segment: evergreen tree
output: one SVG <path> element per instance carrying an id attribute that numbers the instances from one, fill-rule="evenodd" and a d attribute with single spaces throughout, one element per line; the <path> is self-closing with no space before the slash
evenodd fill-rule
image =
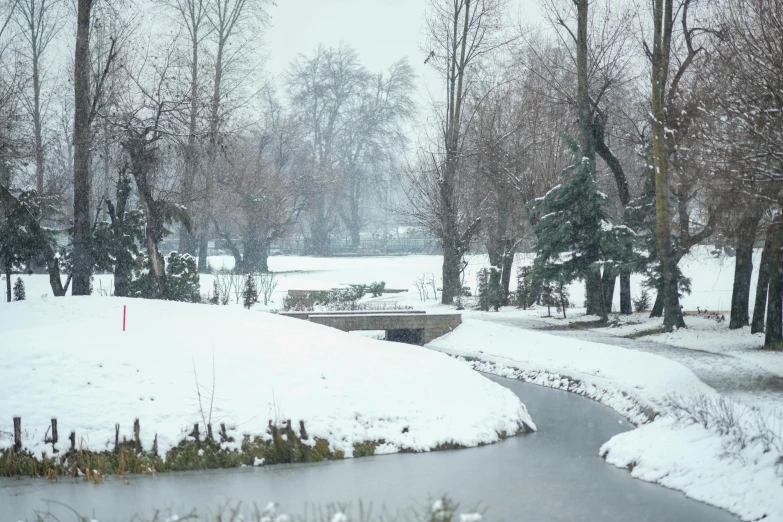
<path id="1" fill-rule="evenodd" d="M 644 312 L 649 309 L 650 303 L 650 299 L 649 294 L 646 289 L 643 289 L 639 297 L 633 301 L 635 312 L 639 313 L 640 312 Z"/>
<path id="2" fill-rule="evenodd" d="M 554 298 L 556 302 L 557 310 L 563 313 L 563 318 L 566 319 L 566 310 L 570 304 L 569 300 L 570 294 L 564 277 L 558 277 L 558 279 L 554 281 L 554 289 L 553 287 Z"/>
<path id="3" fill-rule="evenodd" d="M 220 301 L 220 292 L 216 280 L 213 280 L 213 284 L 212 295 L 210 296 L 209 303 L 214 305 L 218 305 Z"/>
<path id="4" fill-rule="evenodd" d="M 477 288 L 476 292 L 478 300 L 477 309 L 483 311 L 489 311 L 490 307 L 489 282 L 489 271 L 483 267 L 477 273 Z"/>
<path id="5" fill-rule="evenodd" d="M 252 274 L 248 274 L 246 280 L 245 289 L 243 293 L 243 303 L 245 308 L 250 309 L 257 301 L 258 297 L 258 293 L 256 285 L 255 278 Z"/>
<path id="6" fill-rule="evenodd" d="M 25 286 L 23 280 L 19 277 L 18 277 L 13 287 L 13 301 L 21 301 L 26 299 L 25 290 Z"/>
<path id="7" fill-rule="evenodd" d="M 533 291 L 531 277 L 531 267 L 525 266 L 520 266 L 517 271 L 517 279 L 516 302 L 517 306 L 526 309 L 533 305 L 534 301 Z"/>
<path id="8" fill-rule="evenodd" d="M 39 225 L 38 220 L 40 216 L 40 201 L 35 191 L 23 191 L 17 195 L 0 186 L 0 231 L 0 268 L 6 277 L 6 299 L 9 303 L 12 299 L 12 290 L 11 273 L 25 270 L 31 260 L 39 260 L 44 250 L 51 251 L 53 242 L 50 235 Z"/>
<path id="9" fill-rule="evenodd" d="M 628 241 L 632 241 L 635 235 L 628 227 L 612 225 L 608 217 L 608 197 L 599 191 L 593 174 L 594 166 L 572 139 L 564 136 L 575 161 L 563 171 L 564 181 L 531 204 L 530 210 L 537 239 L 533 274 L 535 278 L 544 281 L 554 281 L 562 278 L 565 285 L 576 279 L 591 279 L 601 284 L 601 267 L 611 267 L 614 271 L 633 262 L 629 257 Z M 598 308 L 603 321 L 608 320 L 608 305 L 602 301 Z M 602 296 L 604 292 L 602 288 L 594 294 Z"/>
<path id="10" fill-rule="evenodd" d="M 554 291 L 550 282 L 542 282 L 541 287 L 541 292 L 540 301 L 543 306 L 547 306 L 547 317 L 551 317 L 551 306 L 557 306 L 557 301 L 554 295 Z"/>

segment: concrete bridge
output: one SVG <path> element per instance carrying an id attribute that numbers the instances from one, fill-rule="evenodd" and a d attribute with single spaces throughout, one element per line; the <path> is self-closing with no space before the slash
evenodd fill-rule
<path id="1" fill-rule="evenodd" d="M 281 312 L 279 315 L 306 320 L 345 331 L 376 330 L 384 330 L 386 334 L 386 340 L 419 345 L 423 345 L 451 331 L 461 324 L 461 314 L 457 313 L 439 314 L 429 314 L 424 311 L 414 310 L 389 310 L 387 311 L 353 311 L 337 312 L 333 311 L 317 312 Z"/>

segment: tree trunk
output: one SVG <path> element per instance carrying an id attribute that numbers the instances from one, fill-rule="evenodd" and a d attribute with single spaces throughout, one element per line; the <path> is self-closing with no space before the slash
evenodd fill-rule
<path id="1" fill-rule="evenodd" d="M 6 282 L 6 290 L 7 302 L 12 302 L 12 295 L 11 272 L 11 266 L 7 264 L 5 268 Z"/>
<path id="2" fill-rule="evenodd" d="M 738 230 L 735 263 L 734 281 L 733 285 L 729 329 L 738 329 L 748 325 L 749 319 L 748 312 L 751 280 L 753 267 L 753 247 L 761 215 L 761 214 L 746 216 L 741 222 Z"/>
<path id="3" fill-rule="evenodd" d="M 585 299 L 586 315 L 600 315 L 600 311 L 602 299 L 601 288 L 601 279 L 600 270 L 591 270 L 585 277 Z"/>
<path id="4" fill-rule="evenodd" d="M 209 271 L 208 260 L 208 238 L 207 231 L 209 227 L 207 222 L 205 222 L 198 240 L 198 258 L 197 269 L 199 273 L 206 273 Z"/>
<path id="5" fill-rule="evenodd" d="M 510 282 L 512 273 L 514 257 L 515 251 L 506 251 L 502 261 L 502 265 L 501 288 L 504 296 L 503 303 L 504 305 L 508 305 L 510 292 Z"/>
<path id="6" fill-rule="evenodd" d="M 40 104 L 40 93 L 41 89 L 39 67 L 39 57 L 35 44 L 32 49 L 33 83 L 33 121 L 35 145 L 36 175 L 36 189 L 40 197 L 44 192 L 44 153 L 42 131 L 42 126 Z"/>
<path id="7" fill-rule="evenodd" d="M 187 149 L 185 155 L 184 171 L 181 184 L 181 198 L 182 204 L 187 206 L 193 216 L 193 184 L 195 179 L 197 160 L 196 140 L 198 105 L 198 78 L 199 56 L 199 44 L 198 25 L 194 24 L 191 30 L 191 58 L 190 99 Z M 182 253 L 196 254 L 194 235 L 187 231 L 185 226 L 181 224 L 178 250 Z"/>
<path id="8" fill-rule="evenodd" d="M 766 314 L 767 299 L 770 276 L 770 259 L 772 248 L 772 236 L 769 228 L 768 230 L 760 262 L 753 316 L 751 324 L 751 333 L 758 333 L 764 331 L 764 318 Z"/>
<path id="9" fill-rule="evenodd" d="M 602 279 L 603 293 L 604 304 L 606 309 L 607 314 L 612 312 L 613 298 L 617 276 L 615 272 L 608 268 L 604 268 Z"/>
<path id="10" fill-rule="evenodd" d="M 783 223 L 774 223 L 767 232 L 771 237 L 771 245 L 769 259 L 769 280 L 766 321 L 765 336 L 765 346 L 770 347 L 783 342 L 783 256 L 780 251 L 783 246 Z"/>
<path id="11" fill-rule="evenodd" d="M 665 130 L 666 120 L 664 97 L 670 60 L 670 46 L 673 20 L 672 0 L 654 0 L 654 30 L 652 60 L 652 100 L 651 104 L 656 214 L 656 239 L 663 280 L 664 332 L 671 332 L 678 327 L 684 327 L 679 303 L 676 268 L 674 259 L 669 217 L 668 149 Z"/>
<path id="12" fill-rule="evenodd" d="M 620 314 L 628 315 L 633 314 L 631 288 L 631 275 L 629 271 L 623 270 L 620 275 Z"/>
<path id="13" fill-rule="evenodd" d="M 49 275 L 49 281 L 54 297 L 64 297 L 68 289 L 63 287 L 60 270 L 59 259 L 55 257 L 53 251 L 47 260 L 47 267 Z"/>
<path id="14" fill-rule="evenodd" d="M 664 306 L 663 293 L 659 287 L 656 291 L 656 296 L 653 307 L 650 314 L 650 318 L 662 317 L 663 315 Z"/>
<path id="15" fill-rule="evenodd" d="M 74 160 L 73 172 L 74 176 L 73 269 L 73 295 L 90 295 L 90 279 L 92 271 L 90 201 L 90 182 L 89 169 L 91 152 L 91 128 L 90 79 L 91 69 L 89 49 L 90 31 L 90 14 L 93 0 L 77 0 L 77 26 L 74 65 L 74 134 L 73 138 Z"/>

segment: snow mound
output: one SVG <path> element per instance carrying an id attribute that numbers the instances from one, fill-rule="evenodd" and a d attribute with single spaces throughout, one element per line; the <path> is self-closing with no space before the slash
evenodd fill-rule
<path id="1" fill-rule="evenodd" d="M 605 389 L 610 388 L 629 395 L 641 405 L 657 411 L 661 410 L 672 391 L 684 396 L 699 395 L 715 396 L 716 392 L 697 378 L 689 369 L 678 363 L 657 355 L 577 339 L 565 338 L 535 331 L 500 325 L 480 320 L 468 319 L 454 331 L 433 341 L 427 347 L 451 354 L 477 358 L 486 361 L 525 370 L 556 372 Z"/>
<path id="2" fill-rule="evenodd" d="M 268 422 L 303 421 L 309 436 L 328 440 L 333 448 L 351 457 L 354 443 L 384 440 L 383 454 L 408 449 L 422 452 L 447 443 L 471 446 L 498 441 L 499 433 L 513 434 L 522 428 L 536 429 L 526 409 L 512 392 L 490 381 L 446 355 L 415 346 L 372 340 L 303 321 L 239 308 L 108 297 L 68 298 L 13 303 L 0 314 L 0 379 L 5 391 L 0 396 L 0 449 L 12 445 L 12 416 L 22 417 L 23 446 L 37 454 L 52 447 L 43 443 L 51 418 L 57 418 L 61 449 L 67 447 L 67 434 L 72 431 L 93 451 L 113 447 L 116 422 L 121 425 L 120 438 L 132 439 L 133 419 L 140 418 L 142 445 L 151 448 L 156 432 L 161 453 L 183 440 L 196 422 L 202 424 L 212 408 L 211 425 L 226 424 L 234 435 L 264 435 Z M 127 306 L 127 331 L 122 331 L 123 306 Z"/>
<path id="3" fill-rule="evenodd" d="M 760 444 L 728 452 L 725 439 L 697 424 L 683 425 L 670 417 L 666 417 L 626 433 L 619 434 L 603 445 L 600 452 L 614 466 L 631 468 L 631 475 L 642 480 L 659 483 L 667 487 L 683 491 L 687 496 L 730 511 L 749 521 L 762 519 L 769 522 L 783 522 L 783 481 L 779 473 L 783 464 L 778 453 L 773 451 L 765 453 Z"/>

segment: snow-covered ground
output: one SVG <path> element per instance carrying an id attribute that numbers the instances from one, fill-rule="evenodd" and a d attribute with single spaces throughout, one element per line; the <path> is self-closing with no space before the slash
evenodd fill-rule
<path id="1" fill-rule="evenodd" d="M 334 258 L 275 256 L 269 262 L 279 282 L 271 303 L 249 312 L 238 306 L 216 307 L 167 303 L 158 305 L 176 318 L 171 329 L 144 301 L 120 300 L 134 304 L 128 326 L 134 329 L 140 316 L 156 326 L 154 332 L 167 350 L 153 349 L 143 343 L 149 339 L 132 330 L 117 338 L 119 300 L 95 298 L 77 301 L 103 304 L 64 305 L 65 300 L 53 299 L 45 276 L 24 276 L 29 303 L 0 304 L 0 332 L 12 331 L 16 345 L 27 346 L 22 339 L 57 339 L 46 344 L 41 360 L 25 351 L 27 367 L 58 366 L 52 378 L 75 388 L 78 400 L 92 405 L 97 382 L 129 408 L 141 406 L 173 432 L 169 444 L 183 438 L 187 426 L 199 419 L 193 371 L 194 363 L 201 381 L 210 384 L 212 344 L 216 355 L 216 416 L 238 426 L 238 431 L 263 430 L 270 415 L 304 420 L 346 450 L 356 441 L 386 438 L 389 452 L 413 441 L 398 428 L 416 422 L 422 428 L 415 442 L 423 448 L 443 440 L 440 423 L 430 422 L 438 407 L 467 414 L 448 427 L 473 443 L 498 431 L 498 420 L 513 410 L 518 421 L 523 417 L 518 404 L 500 392 L 443 363 L 442 353 L 426 357 L 421 349 L 391 345 L 340 333 L 259 313 L 263 309 L 277 309 L 288 289 L 325 289 L 343 285 L 385 281 L 387 288 L 407 289 L 376 300 L 424 308 L 444 308 L 433 295 L 421 302 L 414 283 L 417 278 L 434 276 L 439 285 L 441 256 Z M 783 439 L 783 418 L 775 416 L 768 399 L 747 402 L 760 408 L 752 411 L 741 404 L 731 405 L 740 415 L 741 437 L 674 416 L 668 394 L 719 402 L 723 398 L 678 361 L 633 349 L 579 340 L 580 330 L 570 331 L 568 339 L 512 326 L 530 319 L 556 326 L 591 320 L 578 308 L 568 309 L 569 320 L 542 318 L 546 310 L 505 309 L 496 314 L 465 310 L 465 323 L 450 335 L 437 340 L 429 347 L 472 358 L 450 362 L 575 392 L 605 403 L 641 426 L 635 430 L 615 437 L 600 449 L 610 464 L 631 468 L 634 476 L 684 491 L 689 496 L 726 508 L 746 519 L 783 520 L 783 464 L 777 463 L 782 447 L 764 453 L 757 419 L 766 418 L 769 429 Z M 688 315 L 689 330 L 641 337 L 698 354 L 700 350 L 725 355 L 724 359 L 783 375 L 783 355 L 757 350 L 764 340 L 744 330 L 729 331 L 726 323 Z M 700 308 L 725 313 L 730 304 L 734 258 L 714 256 L 710 247 L 699 247 L 682 261 L 683 272 L 692 279 L 693 293 L 682 300 L 686 312 Z M 66 400 L 48 389 L 54 386 L 27 378 L 14 384 L 34 392 L 30 397 L 45 410 L 24 427 L 40 438 L 51 416 L 63 414 L 45 409 Z M 661 322 L 636 313 L 614 328 L 600 328 L 600 332 L 626 344 L 635 342 L 621 338 L 658 328 Z M 127 383 L 107 382 L 106 373 L 66 348 L 86 337 L 92 361 L 111 354 Z M 303 405 L 301 386 L 320 379 L 325 402 L 338 413 L 328 419 Z M 311 359 L 331 369 L 327 378 L 286 362 L 293 341 L 303 351 L 296 353 L 297 362 Z M 129 427 L 133 416 L 123 422 L 115 412 L 103 412 L 102 431 L 91 440 L 112 441 L 115 421 Z M 133 373 L 145 359 L 153 359 L 167 369 L 152 379 Z M 486 256 L 471 257 L 464 283 L 474 287 L 477 270 L 488 265 Z M 165 414 L 147 396 L 164 396 L 178 407 L 176 416 Z M 443 372 L 446 394 L 432 394 L 430 371 Z M 584 301 L 583 283 L 570 284 L 571 302 L 580 307 Z M 111 276 L 97 275 L 94 284 L 97 293 L 111 286 Z M 42 335 L 32 329 L 48 317 L 53 325 Z M 233 258 L 210 258 L 212 266 L 233 266 Z M 212 290 L 212 276 L 201 276 L 203 294 Z M 631 278 L 634 298 L 641 292 L 641 277 Z M 366 406 L 376 416 L 367 420 L 354 414 Z M 146 392 L 153 380 L 162 384 L 156 395 Z M 10 398 L 0 396 L 0 412 L 7 412 Z M 0 432 L 8 431 L 10 416 L 0 419 Z M 399 389 L 397 404 L 383 388 Z M 187 329 L 186 344 L 177 339 L 176 330 Z M 533 261 L 530 255 L 517 255 L 517 265 Z M 753 383 L 745 383 L 742 398 L 753 392 Z M 142 416 L 142 437 L 151 437 L 145 420 Z M 18 313 L 24 306 L 32 313 L 23 321 Z M 278 363 L 287 369 L 281 375 L 270 367 Z M 2 359 L 0 373 L 15 363 Z M 509 327 L 480 320 L 508 321 Z M 399 355 L 410 363 L 401 368 L 397 362 Z M 0 336 L 1 351 L 11 336 Z M 317 351 L 313 338 L 328 347 Z M 75 328 L 64 324 L 78 317 Z M 486 401 L 497 405 L 484 412 Z M 77 326 L 96 323 L 96 329 Z M 755 271 L 750 294 L 755 293 Z M 421 393 L 432 401 L 420 402 Z"/>
<path id="2" fill-rule="evenodd" d="M 134 418 L 140 419 L 142 445 L 150 449 L 156 433 L 161 454 L 185 438 L 196 422 L 202 423 L 214 404 L 211 423 L 233 427 L 233 435 L 264 435 L 269 421 L 303 420 L 309 436 L 328 440 L 332 447 L 351 457 L 354 443 L 385 440 L 375 453 L 396 452 L 403 448 L 424 451 L 449 442 L 470 446 L 497 441 L 500 433 L 514 433 L 524 426 L 535 427 L 524 406 L 512 392 L 488 380 L 445 355 L 416 346 L 372 340 L 303 321 L 236 307 L 224 307 L 122 298 L 86 297 L 30 300 L 5 307 L 0 314 L 0 378 L 4 391 L 0 396 L 0 449 L 12 444 L 12 416 L 22 417 L 23 445 L 38 455 L 47 449 L 44 439 L 50 419 L 57 417 L 60 435 L 73 431 L 94 451 L 113 447 L 115 423 L 121 424 L 121 435 L 131 439 Z M 123 306 L 127 306 L 127 331 L 122 331 Z M 196 380 L 202 392 L 200 408 Z"/>
<path id="3" fill-rule="evenodd" d="M 318 290 L 353 284 L 367 284 L 377 281 L 385 281 L 387 288 L 408 290 L 407 294 L 390 296 L 394 300 L 403 301 L 420 306 L 430 306 L 438 303 L 431 292 L 429 302 L 422 303 L 415 287 L 416 278 L 434 277 L 439 287 L 442 256 L 428 255 L 409 256 L 396 256 L 327 258 L 303 256 L 270 256 L 269 261 L 270 270 L 276 273 L 278 283 L 270 308 L 279 308 L 283 297 L 289 289 Z M 680 262 L 684 274 L 692 279 L 692 293 L 682 299 L 684 309 L 695 311 L 697 307 L 710 310 L 728 310 L 731 299 L 734 258 L 713 256 L 711 247 L 697 247 Z M 26 287 L 28 299 L 34 300 L 51 294 L 47 275 L 21 275 Z M 489 265 L 487 255 L 469 255 L 464 278 L 465 284 L 475 289 L 477 271 Z M 95 294 L 108 295 L 112 289 L 112 276 L 107 274 L 95 275 L 93 285 Z M 584 286 L 580 281 L 569 285 L 572 303 L 582 307 L 584 299 Z M 209 265 L 216 269 L 234 267 L 234 259 L 230 256 L 214 256 L 209 258 Z M 200 277 L 202 294 L 207 295 L 212 291 L 212 275 L 205 274 Z M 517 254 L 513 270 L 515 275 L 517 266 L 532 264 L 532 254 Z M 632 279 L 632 293 L 635 298 L 642 292 L 642 278 L 635 275 Z M 615 288 L 614 307 L 619 308 L 619 288 Z M 755 270 L 750 295 L 755 295 Z M 754 258 L 754 266 L 757 270 L 759 251 Z M 511 283 L 512 291 L 516 286 L 516 276 Z M 535 315 L 540 316 L 545 314 L 539 310 Z"/>
<path id="4" fill-rule="evenodd" d="M 453 355 L 476 369 L 539 384 L 568 390 L 598 400 L 640 425 L 637 429 L 614 437 L 599 450 L 609 462 L 619 467 L 630 468 L 633 476 L 683 491 L 686 495 L 731 511 L 746 520 L 783 521 L 783 455 L 783 412 L 769 409 L 753 410 L 741 404 L 723 402 L 718 393 L 703 383 L 689 370 L 680 364 L 660 356 L 608 345 L 573 339 L 472 319 L 468 319 L 453 332 L 433 341 L 427 347 Z M 708 403 L 725 406 L 737 414 L 735 424 L 728 426 L 710 422 L 705 426 L 679 415 L 670 403 L 675 400 L 687 403 Z M 758 424 L 759 420 L 766 420 L 766 428 Z M 764 441 L 776 441 L 770 446 Z"/>

